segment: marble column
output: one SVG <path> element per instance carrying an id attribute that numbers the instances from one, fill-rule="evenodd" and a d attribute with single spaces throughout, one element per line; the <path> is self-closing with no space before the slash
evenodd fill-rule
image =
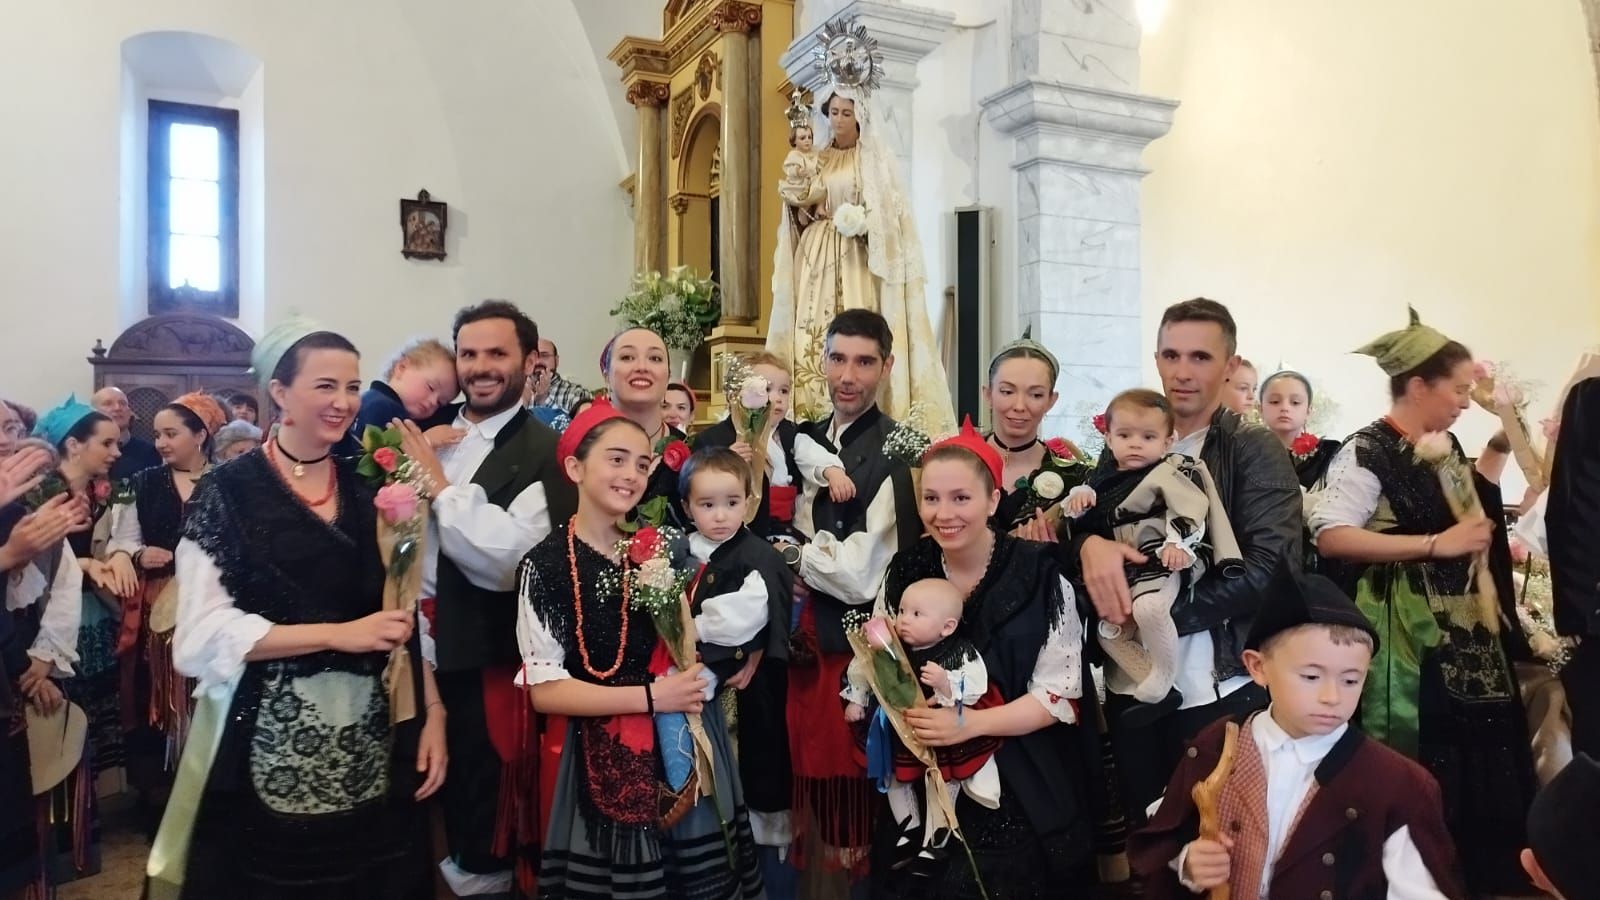
<path id="1" fill-rule="evenodd" d="M 1062 375 L 1056 386 L 1062 397 L 1046 424 L 1046 431 L 1076 437 L 1089 435 L 1089 420 L 1116 392 L 1141 383 L 1141 329 L 1154 326 L 1141 320 L 1139 197 L 1143 148 L 1170 129 L 1177 102 L 1137 94 L 1140 28 L 1132 0 L 1063 3 L 1058 0 L 1012 0 L 1011 86 L 982 101 L 987 120 L 1014 141 L 1017 332 L 1025 325 L 1061 359 Z"/>
<path id="2" fill-rule="evenodd" d="M 720 148 L 722 169 L 719 202 L 720 277 L 723 294 L 723 324 L 751 325 L 759 315 L 759 289 L 758 226 L 754 172 L 759 158 L 755 120 L 759 105 L 752 86 L 757 82 L 752 67 L 753 30 L 761 23 L 760 5 L 726 0 L 711 12 L 710 24 L 722 34 L 720 42 L 723 87 Z"/>
<path id="3" fill-rule="evenodd" d="M 853 0 L 825 18 L 801 24 L 805 30 L 782 56 L 781 63 L 794 86 L 816 93 L 828 82 L 825 74 L 814 66 L 812 53 L 826 22 L 854 18 L 878 43 L 884 66 L 880 87 L 871 94 L 871 119 L 865 126 L 877 130 L 900 161 L 902 183 L 909 186 L 913 154 L 912 135 L 912 95 L 919 83 L 916 74 L 917 63 L 938 48 L 954 30 L 955 16 L 947 12 L 886 0 Z"/>
<path id="4" fill-rule="evenodd" d="M 634 186 L 634 267 L 636 271 L 661 270 L 665 259 L 664 244 L 667 230 L 665 217 L 666 195 L 663 161 L 665 108 L 669 95 L 669 86 L 665 83 L 640 79 L 629 84 L 625 98 L 636 108 L 637 120 L 638 165 Z"/>

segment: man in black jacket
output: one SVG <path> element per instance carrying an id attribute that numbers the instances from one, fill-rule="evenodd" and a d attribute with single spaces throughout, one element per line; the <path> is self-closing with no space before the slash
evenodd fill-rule
<path id="1" fill-rule="evenodd" d="M 1298 567 L 1302 540 L 1302 494 L 1289 456 L 1268 429 L 1247 423 L 1223 405 L 1223 390 L 1239 363 L 1236 325 L 1225 305 L 1201 297 L 1169 307 L 1162 316 L 1155 359 L 1176 421 L 1176 441 L 1171 451 L 1202 459 L 1209 470 L 1242 552 L 1244 573 L 1231 578 L 1221 570 L 1209 571 L 1176 601 L 1171 613 L 1180 636 L 1177 689 L 1164 703 L 1143 705 L 1124 694 L 1110 693 L 1105 706 L 1123 798 L 1130 823 L 1143 822 L 1145 808 L 1159 797 L 1187 742 L 1212 721 L 1267 705 L 1265 691 L 1251 682 L 1240 659 L 1246 637 L 1279 560 L 1287 555 Z M 1128 625 L 1131 615 L 1131 599 L 1125 565 L 1147 560 L 1138 550 L 1098 537 L 1075 537 L 1070 553 L 1078 560 L 1081 580 L 1103 627 Z M 1100 465 L 1115 465 L 1107 452 Z"/>
<path id="2" fill-rule="evenodd" d="M 1553 463 L 1546 521 L 1556 630 L 1562 635 L 1581 639 L 1561 674 L 1572 716 L 1573 752 L 1600 755 L 1600 640 L 1600 555 L 1595 552 L 1596 535 L 1600 532 L 1600 378 L 1589 378 L 1575 384 L 1564 401 Z"/>

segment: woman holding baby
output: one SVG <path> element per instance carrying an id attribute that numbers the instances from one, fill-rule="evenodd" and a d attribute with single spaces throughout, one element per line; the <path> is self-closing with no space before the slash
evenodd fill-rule
<path id="1" fill-rule="evenodd" d="M 1062 884 L 1092 884 L 1093 785 L 1097 785 L 1098 749 L 1096 732 L 1077 723 L 1095 718 L 1095 697 L 1082 652 L 1084 628 L 1070 585 L 1061 575 L 1050 545 L 1018 539 L 991 528 L 991 518 L 1000 502 L 1003 461 L 994 446 L 970 431 L 935 444 L 924 457 L 918 509 L 928 534 L 896 555 L 890 566 L 879 613 L 896 617 L 906 588 L 927 578 L 948 581 L 965 599 L 958 629 L 982 657 L 990 687 L 998 691 L 1001 704 L 982 708 L 938 707 L 908 710 L 904 716 L 920 740 L 938 751 L 957 752 L 967 742 L 999 739 L 994 756 L 1000 782 L 998 804 L 992 809 L 964 790 L 955 803 L 957 822 L 972 853 L 972 863 L 953 839 L 932 865 L 896 846 L 903 828 L 896 821 L 880 823 L 871 870 L 876 896 L 956 898 L 980 897 L 978 878 L 991 898 L 1060 897 Z"/>

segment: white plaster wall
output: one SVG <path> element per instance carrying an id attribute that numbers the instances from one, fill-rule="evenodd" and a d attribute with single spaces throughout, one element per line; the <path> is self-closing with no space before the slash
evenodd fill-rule
<path id="1" fill-rule="evenodd" d="M 40 406 L 91 386 L 86 353 L 97 337 L 109 342 L 143 310 L 121 310 L 123 224 L 132 218 L 119 197 L 125 163 L 119 145 L 124 88 L 119 47 L 125 38 L 151 30 L 187 30 L 231 40 L 262 60 L 265 131 L 257 159 L 266 199 L 258 221 L 241 224 L 261 231 L 265 259 L 255 281 L 265 293 L 261 318 L 269 326 L 294 310 L 316 317 L 362 346 L 369 378 L 404 337 L 419 332 L 445 333 L 455 308 L 490 295 L 517 300 L 563 345 L 571 375 L 596 382 L 592 359 L 610 326 L 602 312 L 627 286 L 632 228 L 618 184 L 629 168 L 610 98 L 618 73 L 600 69 L 595 44 L 613 45 L 623 31 L 580 21 L 571 2 L 375 0 L 249 2 L 245 0 L 144 0 L 138 4 L 59 0 L 10 8 L 0 39 L 0 75 L 16 89 L 0 92 L 0 120 L 8 124 L 0 152 L 12 212 L 0 226 L 0 299 L 8 316 L 0 334 L 0 393 Z M 424 187 L 450 204 L 449 258 L 441 263 L 403 260 L 399 252 L 398 200 Z"/>
<path id="2" fill-rule="evenodd" d="M 1143 303 L 1147 378 L 1153 383 L 1154 324 L 1167 303 L 1201 294 L 1228 302 L 1241 326 L 1241 351 L 1269 371 L 1282 360 L 1311 374 L 1320 392 L 1340 405 L 1333 433 L 1339 437 L 1386 411 L 1386 384 L 1371 360 L 1346 352 L 1382 330 L 1403 325 L 1408 301 L 1429 321 L 1486 358 L 1507 361 L 1546 388 L 1534 411 L 1544 416 L 1582 348 L 1600 340 L 1596 260 L 1599 117 L 1581 7 L 1571 0 L 1507 3 L 1490 0 L 1273 0 L 1187 0 L 1169 3 L 1165 20 L 1142 44 L 1142 91 L 1183 101 L 1170 134 L 1147 149 L 1143 196 Z M 1456 431 L 1472 453 L 1494 430 L 1493 419 L 1474 410 Z"/>

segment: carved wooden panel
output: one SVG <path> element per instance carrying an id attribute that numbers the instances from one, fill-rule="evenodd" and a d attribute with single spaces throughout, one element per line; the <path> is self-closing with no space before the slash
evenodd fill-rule
<path id="1" fill-rule="evenodd" d="M 150 317 L 133 325 L 114 341 L 109 351 L 98 345 L 89 360 L 94 369 L 94 389 L 112 385 L 124 390 L 137 417 L 132 429 L 136 435 L 148 439 L 154 413 L 178 396 L 198 390 L 224 396 L 243 392 L 256 398 L 264 411 L 267 407 L 249 371 L 253 341 L 249 335 L 223 319 L 197 314 L 169 314 Z"/>

